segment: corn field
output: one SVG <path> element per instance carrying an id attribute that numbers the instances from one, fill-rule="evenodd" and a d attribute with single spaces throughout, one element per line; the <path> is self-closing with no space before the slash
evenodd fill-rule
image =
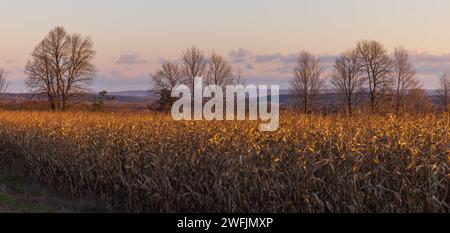
<path id="1" fill-rule="evenodd" d="M 0 153 L 1 161 L 61 195 L 72 198 L 94 197 L 98 202 L 114 211 L 131 212 L 347 212 L 450 212 L 449 186 L 450 182 L 450 114 L 435 114 L 416 116 L 356 116 L 351 118 L 335 116 L 307 116 L 284 112 L 280 117 L 280 129 L 275 132 L 262 132 L 258 130 L 259 122 L 243 121 L 186 121 L 176 122 L 164 114 L 69 112 L 65 113 L 16 111 L 1 111 L 0 116 Z"/>

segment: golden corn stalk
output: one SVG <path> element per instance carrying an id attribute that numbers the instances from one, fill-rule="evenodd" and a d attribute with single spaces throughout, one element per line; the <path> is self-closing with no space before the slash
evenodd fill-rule
<path id="1" fill-rule="evenodd" d="M 280 129 L 275 132 L 262 132 L 258 130 L 259 123 L 249 121 L 175 122 L 168 116 L 160 114 L 89 113 L 13 112 L 2 111 L 0 115 L 0 152 L 2 161 L 62 194 L 72 197 L 92 196 L 105 205 L 117 211 L 144 212 L 449 212 L 450 150 L 450 114 L 435 114 L 403 117 L 366 115 L 349 118 L 344 117 L 306 116 L 284 113 L 280 118 Z"/>

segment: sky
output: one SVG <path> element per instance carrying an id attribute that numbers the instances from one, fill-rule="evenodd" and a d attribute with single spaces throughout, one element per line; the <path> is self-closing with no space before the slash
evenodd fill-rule
<path id="1" fill-rule="evenodd" d="M 90 37 L 94 42 L 94 47 L 97 52 L 94 62 L 99 72 L 91 87 L 93 91 L 106 90 L 110 91 L 151 89 L 149 74 L 157 70 L 161 60 L 177 60 L 184 49 L 193 45 L 201 48 L 208 54 L 215 52 L 227 58 L 235 68 L 241 69 L 247 84 L 280 84 L 282 88 L 288 87 L 297 54 L 304 49 L 321 56 L 325 70 L 329 71 L 336 55 L 354 46 L 359 39 L 372 39 L 382 42 L 391 53 L 396 46 L 402 46 L 408 50 L 417 71 L 417 76 L 425 88 L 434 88 L 441 73 L 450 69 L 450 30 L 448 26 L 450 19 L 450 1 L 445 0 L 249 0 L 72 0 L 0 0 L 0 67 L 8 71 L 10 83 L 9 92 L 26 92 L 23 69 L 33 49 L 54 26 L 63 26 L 69 32 L 75 32 Z"/>

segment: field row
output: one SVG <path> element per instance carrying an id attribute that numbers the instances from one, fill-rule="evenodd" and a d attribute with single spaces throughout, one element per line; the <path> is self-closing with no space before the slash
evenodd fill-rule
<path id="1" fill-rule="evenodd" d="M 9 112 L 0 112 L 0 154 L 3 162 L 28 175 L 42 184 L 70 197 L 92 196 L 111 210 L 137 212 L 449 212 L 450 150 L 450 115 L 404 116 L 360 116 L 351 118 L 339 117 L 305 116 L 284 113 L 280 119 L 280 129 L 275 132 L 262 132 L 258 130 L 259 123 L 247 121 L 176 122 L 163 115 L 111 113 L 89 113 Z"/>

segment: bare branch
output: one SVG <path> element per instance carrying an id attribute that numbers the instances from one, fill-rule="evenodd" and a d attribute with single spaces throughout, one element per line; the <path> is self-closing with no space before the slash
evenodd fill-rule
<path id="1" fill-rule="evenodd" d="M 405 95 L 407 95 L 409 90 L 415 89 L 419 87 L 419 82 L 415 78 L 416 71 L 415 71 L 413 66 L 409 60 L 409 56 L 407 51 L 403 48 L 400 47 L 395 49 L 393 60 L 393 72 L 395 83 L 395 106 L 397 114 L 400 112 L 402 105 L 404 105 L 404 99 Z"/>
<path id="2" fill-rule="evenodd" d="M 205 70 L 207 66 L 207 61 L 205 57 L 204 52 L 198 48 L 194 46 L 183 52 L 182 60 L 183 62 L 183 72 L 186 79 L 185 81 L 191 88 L 191 90 L 193 90 L 194 82 L 194 78 L 197 77 L 201 77 L 205 74 Z"/>
<path id="3" fill-rule="evenodd" d="M 446 72 L 440 77 L 439 82 L 439 86 L 436 90 L 439 100 L 442 106 L 444 107 L 445 111 L 447 111 L 449 110 L 450 98 L 450 77 L 449 73 Z"/>
<path id="4" fill-rule="evenodd" d="M 322 78 L 322 71 L 319 58 L 308 52 L 304 51 L 300 54 L 297 65 L 294 71 L 295 77 L 291 81 L 291 87 L 296 97 L 296 99 L 303 109 L 304 113 L 308 113 L 312 110 L 313 104 L 317 96 L 320 92 L 324 85 L 324 81 Z"/>
<path id="5" fill-rule="evenodd" d="M 355 107 L 360 103 L 364 96 L 366 81 L 365 77 L 363 77 L 361 67 L 358 62 L 358 59 L 356 50 L 349 50 L 342 54 L 336 59 L 331 76 L 331 84 L 334 88 L 338 95 L 342 97 L 347 114 L 351 115 Z"/>
<path id="6" fill-rule="evenodd" d="M 171 96 L 171 92 L 173 88 L 177 85 L 181 84 L 183 80 L 183 71 L 178 64 L 171 62 L 165 61 L 161 64 L 161 68 L 153 74 L 150 75 L 152 79 L 153 83 L 153 90 L 158 94 L 159 98 L 159 104 L 158 108 L 162 109 L 167 108 L 172 104 L 173 100 Z"/>
<path id="7" fill-rule="evenodd" d="M 357 43 L 356 49 L 359 62 L 365 72 L 368 83 L 370 99 L 371 108 L 372 112 L 375 112 L 381 99 L 382 99 L 385 93 L 389 90 L 392 85 L 392 78 L 390 75 L 392 63 L 388 55 L 386 50 L 380 42 L 374 41 L 368 41 L 364 40 Z"/>
<path id="8" fill-rule="evenodd" d="M 87 87 L 95 76 L 96 72 L 92 61 L 95 55 L 95 51 L 93 51 L 93 42 L 88 38 L 84 38 L 78 34 L 68 35 L 63 27 L 56 27 L 39 43 L 31 54 L 32 58 L 27 63 L 25 67 L 25 72 L 28 76 L 25 83 L 31 92 L 36 93 L 45 93 L 52 109 L 65 110 L 71 95 L 76 93 L 80 93 L 88 89 Z"/>
<path id="9" fill-rule="evenodd" d="M 219 86 L 223 88 L 227 85 L 229 85 L 233 84 L 235 76 L 233 74 L 233 69 L 231 65 L 221 56 L 214 53 L 213 53 L 210 58 L 208 62 L 208 67 L 206 79 L 206 83 L 209 85 L 215 85 Z"/>

